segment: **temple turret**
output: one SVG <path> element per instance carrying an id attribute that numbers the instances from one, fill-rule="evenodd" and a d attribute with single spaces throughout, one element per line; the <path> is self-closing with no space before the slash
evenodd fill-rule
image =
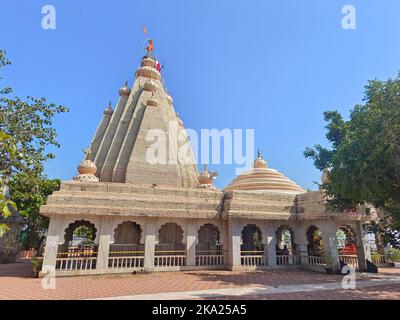
<path id="1" fill-rule="evenodd" d="M 135 73 L 135 80 L 131 90 L 126 83 L 119 91 L 120 98 L 114 111 L 106 110 L 92 143 L 92 157 L 97 168 L 96 176 L 103 182 L 116 182 L 142 184 L 155 184 L 177 186 L 198 186 L 198 173 L 192 150 L 182 123 L 178 117 L 172 104 L 173 100 L 167 93 L 161 80 L 161 75 L 154 58 L 146 56 L 142 59 L 140 66 Z M 187 150 L 185 160 L 178 156 L 179 152 L 183 148 Z M 158 137 L 162 132 L 164 137 Z"/>

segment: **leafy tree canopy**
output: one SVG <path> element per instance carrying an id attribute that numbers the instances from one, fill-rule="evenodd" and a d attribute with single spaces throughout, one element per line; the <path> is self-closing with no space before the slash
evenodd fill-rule
<path id="1" fill-rule="evenodd" d="M 10 208 L 15 207 L 15 203 L 9 199 L 9 188 L 10 180 L 14 179 L 13 184 L 13 192 L 18 195 L 13 197 L 18 203 L 18 210 L 22 211 L 26 218 L 31 214 L 34 221 L 37 216 L 36 206 L 44 200 L 39 198 L 47 194 L 47 188 L 55 190 L 54 181 L 43 182 L 47 180 L 42 176 L 44 161 L 54 158 L 54 154 L 47 151 L 49 146 L 59 147 L 56 131 L 53 127 L 53 119 L 55 115 L 69 111 L 66 107 L 47 102 L 45 98 L 36 98 L 29 96 L 25 99 L 13 96 L 13 91 L 11 87 L 0 87 L 0 194 L 0 216 L 7 218 L 10 214 Z M 7 58 L 4 50 L 0 50 L 0 70 L 11 63 Z M 38 194 L 31 194 L 32 185 L 28 180 L 28 176 L 34 182 L 38 182 Z M 0 237 L 9 228 L 4 224 L 0 224 Z M 27 208 L 33 209 L 29 213 Z"/>
<path id="2" fill-rule="evenodd" d="M 346 209 L 353 208 L 357 205 L 368 203 L 388 214 L 392 228 L 398 228 L 400 220 L 400 74 L 397 78 L 385 81 L 371 80 L 366 86 L 363 104 L 354 106 L 350 114 L 350 118 L 346 121 L 338 111 L 329 111 L 324 113 L 324 118 L 326 122 L 326 136 L 331 145 L 331 148 L 325 148 L 320 145 L 316 145 L 312 148 L 307 148 L 304 152 L 305 157 L 313 159 L 315 167 L 322 171 L 327 169 L 329 173 L 329 179 L 322 186 L 328 197 L 328 206 L 332 209 L 340 211 Z"/>

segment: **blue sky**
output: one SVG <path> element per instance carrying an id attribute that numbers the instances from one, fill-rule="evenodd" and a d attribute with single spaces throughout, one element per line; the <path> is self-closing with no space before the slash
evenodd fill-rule
<path id="1" fill-rule="evenodd" d="M 114 1 L 2 0 L 0 4 L 0 47 L 6 49 L 13 65 L 4 70 L 2 86 L 11 85 L 19 96 L 44 96 L 50 101 L 68 106 L 71 112 L 57 117 L 55 123 L 61 148 L 55 151 L 57 157 L 46 165 L 47 176 L 67 180 L 75 175 L 77 166 L 82 157 L 81 147 L 87 147 L 109 101 L 117 102 L 119 88 L 127 78 L 131 84 L 141 56 L 144 37 L 140 26 L 146 25 L 153 39 L 160 60 L 165 64 L 164 77 L 175 106 L 187 127 L 197 130 L 204 128 L 255 128 L 255 147 L 260 147 L 270 166 L 281 171 L 304 188 L 316 189 L 313 181 L 320 179 L 320 174 L 302 154 L 304 149 L 317 143 L 326 144 L 324 125 L 322 114 L 324 110 L 338 110 L 347 116 L 352 106 L 362 102 L 364 86 L 369 79 L 385 79 L 396 76 L 400 68 L 400 18 L 400 2 L 396 0 L 369 0 L 323 1 L 319 0 L 233 1 L 212 0 L 172 1 Z M 57 11 L 57 30 L 45 30 L 41 29 L 42 5 L 53 4 Z M 341 26 L 341 7 L 351 3 L 356 9 L 356 30 L 344 30 Z M 218 172 L 217 185 L 223 187 L 235 177 L 234 165 L 221 165 L 210 167 Z"/>

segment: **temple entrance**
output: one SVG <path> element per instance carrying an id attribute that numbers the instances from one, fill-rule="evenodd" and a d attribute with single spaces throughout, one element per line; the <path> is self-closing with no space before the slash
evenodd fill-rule
<path id="1" fill-rule="evenodd" d="M 161 226 L 159 230 L 158 236 L 159 242 L 155 246 L 155 266 L 163 266 L 167 267 L 172 266 L 181 266 L 186 264 L 186 246 L 183 242 L 183 229 L 176 223 L 170 222 Z"/>
<path id="2" fill-rule="evenodd" d="M 349 265 L 353 267 L 358 268 L 357 245 L 357 240 L 356 235 L 354 231 L 351 227 L 346 225 L 342 225 L 337 231 L 336 235 L 338 240 L 338 253 L 341 263 Z"/>
<path id="3" fill-rule="evenodd" d="M 264 254 L 264 246 L 262 242 L 262 233 L 259 227 L 254 224 L 248 224 L 243 228 L 242 233 L 241 256 L 241 261 L 242 265 L 249 266 L 261 266 L 266 264 Z"/>
<path id="4" fill-rule="evenodd" d="M 282 225 L 277 229 L 276 234 L 277 243 L 276 246 L 276 259 L 277 265 L 289 265 L 298 264 L 297 258 L 295 255 L 295 247 L 293 230 L 288 226 Z"/>
<path id="5" fill-rule="evenodd" d="M 203 224 L 198 231 L 198 244 L 196 244 L 196 265 L 203 266 L 220 266 L 224 265 L 224 256 L 223 251 L 222 244 L 220 244 L 220 232 L 217 226 L 210 224 Z"/>
<path id="6" fill-rule="evenodd" d="M 322 257 L 324 252 L 322 239 L 321 232 L 318 227 L 314 226 L 310 226 L 307 231 L 307 237 L 308 245 L 307 247 L 309 256 L 320 257 Z"/>
<path id="7" fill-rule="evenodd" d="M 64 243 L 59 246 L 56 261 L 56 270 L 80 270 L 93 269 L 96 267 L 97 251 L 97 246 L 94 241 L 96 237 L 97 230 L 94 224 L 86 220 L 80 220 L 70 224 L 66 230 L 65 228 Z"/>
<path id="8" fill-rule="evenodd" d="M 108 266 L 110 268 L 139 268 L 144 266 L 144 244 L 140 243 L 142 231 L 139 224 L 131 221 L 125 221 L 120 224 L 117 227 L 114 231 L 114 243 L 110 244 L 110 248 Z"/>

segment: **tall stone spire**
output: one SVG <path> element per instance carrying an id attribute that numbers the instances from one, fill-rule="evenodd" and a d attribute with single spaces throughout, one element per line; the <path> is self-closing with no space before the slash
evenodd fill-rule
<path id="1" fill-rule="evenodd" d="M 103 182 L 113 182 L 143 184 L 152 184 L 196 187 L 198 183 L 198 173 L 192 150 L 182 122 L 178 117 L 174 109 L 171 98 L 166 91 L 162 82 L 160 72 L 157 68 L 157 61 L 153 58 L 145 55 L 142 59 L 140 66 L 135 73 L 135 80 L 131 89 L 125 84 L 119 91 L 120 98 L 113 112 L 105 113 L 103 118 L 107 115 L 108 119 L 100 124 L 93 140 L 92 158 L 97 168 L 96 176 Z M 180 156 L 179 150 L 185 150 L 185 159 Z"/>

